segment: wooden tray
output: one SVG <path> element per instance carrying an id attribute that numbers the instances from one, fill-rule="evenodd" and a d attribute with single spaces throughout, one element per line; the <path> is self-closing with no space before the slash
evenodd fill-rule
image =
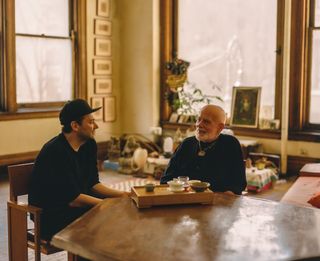
<path id="1" fill-rule="evenodd" d="M 203 192 L 196 192 L 189 188 L 189 191 L 177 192 L 173 192 L 169 191 L 168 185 L 159 185 L 155 187 L 154 192 L 146 192 L 145 186 L 135 186 L 131 188 L 132 194 L 131 198 L 133 199 L 136 204 L 138 208 L 145 208 L 153 206 L 163 205 L 182 204 L 198 203 L 205 204 L 212 204 L 213 196 L 213 192 L 208 189 Z"/>

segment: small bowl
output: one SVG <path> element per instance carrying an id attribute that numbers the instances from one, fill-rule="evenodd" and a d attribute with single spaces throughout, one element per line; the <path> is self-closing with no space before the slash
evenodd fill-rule
<path id="1" fill-rule="evenodd" d="M 146 185 L 145 183 L 145 188 L 146 192 L 153 192 L 155 187 L 156 186 L 152 183 L 147 183 Z"/>
<path id="2" fill-rule="evenodd" d="M 189 180 L 188 183 L 190 186 L 195 183 L 198 183 L 202 181 L 200 180 Z"/>
<path id="3" fill-rule="evenodd" d="M 170 180 L 172 181 L 168 181 L 167 184 L 168 184 L 170 189 L 174 191 L 184 190 L 182 189 L 184 189 L 183 185 L 185 184 L 181 181 L 177 180 Z"/>
<path id="4" fill-rule="evenodd" d="M 210 183 L 206 182 L 195 182 L 191 184 L 191 187 L 194 191 L 199 192 L 204 192 L 210 185 Z"/>

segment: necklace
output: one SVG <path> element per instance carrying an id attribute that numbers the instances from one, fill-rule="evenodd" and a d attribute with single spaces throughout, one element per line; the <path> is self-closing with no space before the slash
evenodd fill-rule
<path id="1" fill-rule="evenodd" d="M 206 155 L 206 153 L 209 149 L 213 148 L 216 143 L 216 141 L 213 142 L 205 148 L 202 148 L 201 145 L 200 141 L 198 141 L 199 147 L 198 156 L 202 157 Z"/>

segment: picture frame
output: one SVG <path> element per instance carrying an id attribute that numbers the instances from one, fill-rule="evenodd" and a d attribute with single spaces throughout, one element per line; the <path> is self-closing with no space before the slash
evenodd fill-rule
<path id="1" fill-rule="evenodd" d="M 94 108 L 103 107 L 103 98 L 101 97 L 92 97 L 91 100 L 91 107 Z M 103 118 L 103 108 L 101 108 L 101 109 L 93 113 L 93 115 L 96 121 L 97 120 L 102 120 Z"/>
<path id="2" fill-rule="evenodd" d="M 116 100 L 115 96 L 106 96 L 108 97 L 104 97 L 104 121 L 107 122 L 112 122 L 116 121 Z"/>
<path id="3" fill-rule="evenodd" d="M 94 53 L 95 56 L 111 56 L 111 39 L 109 39 L 95 38 Z"/>
<path id="4" fill-rule="evenodd" d="M 110 0 L 97 0 L 97 13 L 96 11 L 97 16 L 105 17 L 109 17 L 110 13 Z"/>
<path id="5" fill-rule="evenodd" d="M 233 87 L 232 103 L 231 112 L 230 126 L 235 126 L 253 128 L 258 128 L 258 122 L 260 105 L 261 87 Z"/>
<path id="6" fill-rule="evenodd" d="M 112 79 L 110 78 L 96 78 L 98 79 L 94 79 L 94 90 L 95 94 L 111 94 L 112 92 Z"/>
<path id="7" fill-rule="evenodd" d="M 99 19 L 95 19 L 94 22 L 94 33 L 95 35 L 106 36 L 111 36 L 112 31 L 111 33 L 112 28 L 111 25 L 111 21 Z"/>
<path id="8" fill-rule="evenodd" d="M 176 113 L 174 112 L 172 113 L 171 114 L 169 120 L 169 122 L 174 123 L 176 123 L 179 117 L 180 116 Z"/>
<path id="9" fill-rule="evenodd" d="M 112 73 L 112 62 L 111 60 L 103 59 L 93 59 L 93 74 L 96 75 L 111 75 Z"/>
<path id="10" fill-rule="evenodd" d="M 179 116 L 178 123 L 187 123 L 189 118 L 189 115 L 186 115 L 182 114 Z"/>

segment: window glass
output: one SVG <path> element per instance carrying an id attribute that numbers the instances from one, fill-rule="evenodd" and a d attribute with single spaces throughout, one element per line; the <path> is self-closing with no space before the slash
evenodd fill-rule
<path id="1" fill-rule="evenodd" d="M 216 95 L 224 99 L 223 104 L 216 99 L 216 104 L 222 105 L 230 117 L 232 93 L 233 86 L 262 87 L 260 118 L 274 119 L 276 60 L 277 8 L 277 0 L 201 0 L 197 1 L 191 0 L 180 0 L 178 17 L 178 57 L 191 62 L 188 72 L 189 86 L 198 87 L 204 94 Z"/>
<path id="2" fill-rule="evenodd" d="M 16 33 L 31 34 L 36 34 L 41 35 L 41 34 L 58 36 L 62 36 L 66 37 L 69 36 L 69 0 L 15 0 L 15 7 Z"/>
<path id="3" fill-rule="evenodd" d="M 319 74 L 320 68 L 320 30 L 315 30 L 317 31 L 313 31 L 312 48 L 312 55 L 311 60 L 312 58 L 311 77 L 311 89 L 310 110 L 310 116 L 309 114 L 310 123 L 315 123 L 320 124 L 320 105 L 319 107 L 320 101 L 320 72 Z"/>
<path id="4" fill-rule="evenodd" d="M 57 101 L 63 101 L 71 99 L 72 95 L 72 74 L 71 70 L 72 66 L 71 45 L 71 40 L 22 37 L 16 36 L 16 77 L 17 99 L 17 103 L 31 103 Z"/>

